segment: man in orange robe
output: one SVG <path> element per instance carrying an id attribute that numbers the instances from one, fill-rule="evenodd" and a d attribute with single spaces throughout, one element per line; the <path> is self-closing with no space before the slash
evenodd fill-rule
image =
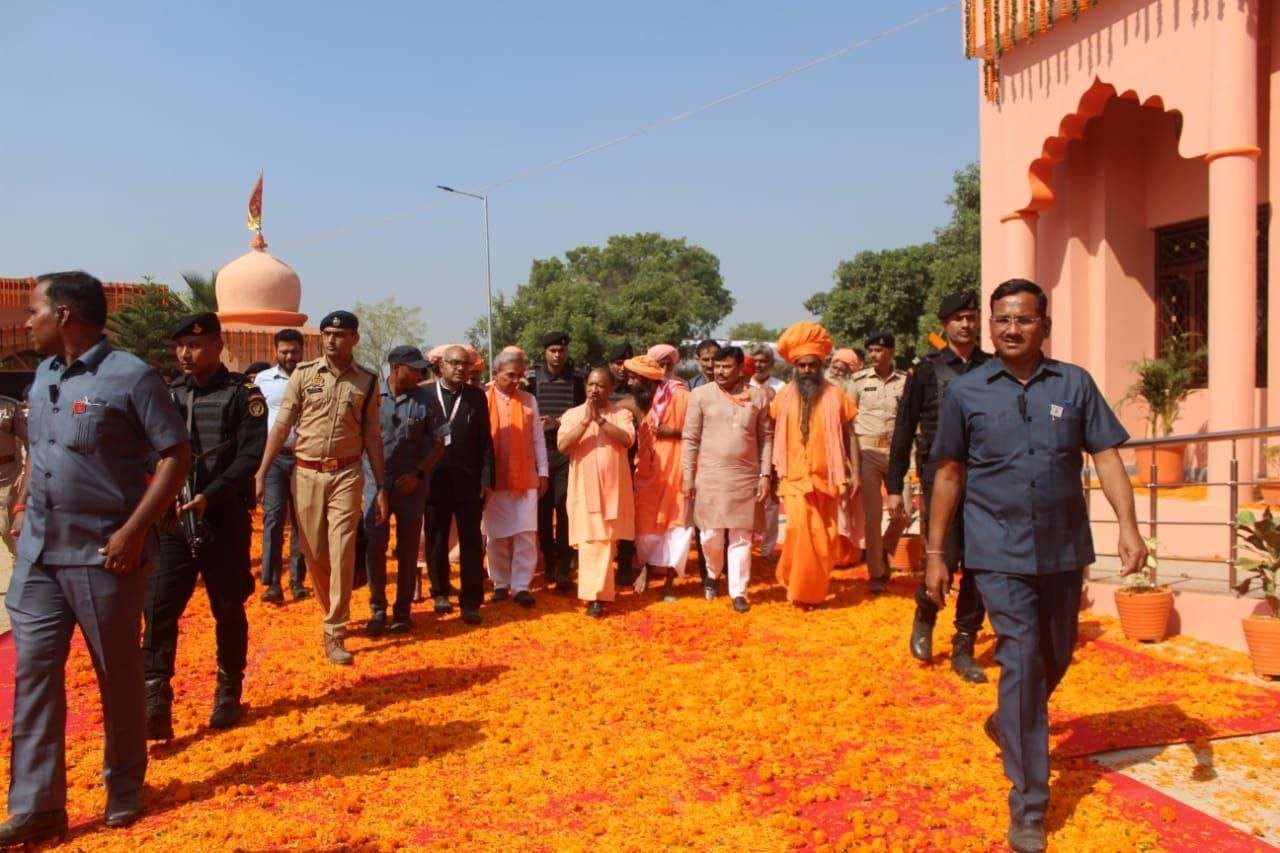
<path id="1" fill-rule="evenodd" d="M 837 386 L 824 379 L 822 366 L 833 345 L 829 334 L 819 324 L 800 322 L 787 329 L 777 342 L 780 355 L 795 366 L 792 381 L 774 398 L 771 408 L 776 423 L 773 450 L 779 482 L 778 492 L 786 517 L 786 535 L 777 568 L 777 580 L 787 588 L 788 600 L 801 605 L 820 605 L 825 599 L 837 553 L 839 504 L 854 498 L 859 484 L 858 447 L 851 426 L 857 412 L 856 404 Z"/>
<path id="2" fill-rule="evenodd" d="M 652 347 L 646 355 L 628 360 L 624 365 L 632 378 L 636 397 L 641 409 L 647 410 L 637 429 L 636 478 L 636 551 L 645 568 L 636 589 L 643 590 L 650 567 L 665 567 L 667 571 L 664 592 L 668 601 L 672 598 L 675 575 L 684 576 L 694 530 L 688 519 L 683 491 L 682 437 L 690 391 L 672 373 L 679 354 L 673 346 L 661 344 Z"/>
<path id="3" fill-rule="evenodd" d="M 569 460 L 567 498 L 569 544 L 578 550 L 578 597 L 588 602 L 587 615 L 598 618 L 604 615 L 604 603 L 615 599 L 612 565 L 618 541 L 633 539 L 635 517 L 632 484 L 627 451 L 634 441 L 635 431 L 631 411 L 609 402 L 614 380 L 608 368 L 595 368 L 586 378 L 586 402 L 565 412 L 561 417 L 557 435 L 557 447 Z"/>

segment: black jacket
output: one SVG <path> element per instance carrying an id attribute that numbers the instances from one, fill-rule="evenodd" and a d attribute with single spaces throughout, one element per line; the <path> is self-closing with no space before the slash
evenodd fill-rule
<path id="1" fill-rule="evenodd" d="M 486 396 L 484 392 L 470 385 L 461 387 L 461 398 L 451 422 L 449 442 L 440 461 L 432 472 L 429 501 L 434 503 L 477 501 L 482 498 L 482 489 L 494 483 L 493 460 L 494 456 Z M 423 386 L 435 424 L 448 421 L 453 404 L 448 392 L 435 381 Z M 445 407 L 441 406 L 440 392 L 444 393 Z"/>

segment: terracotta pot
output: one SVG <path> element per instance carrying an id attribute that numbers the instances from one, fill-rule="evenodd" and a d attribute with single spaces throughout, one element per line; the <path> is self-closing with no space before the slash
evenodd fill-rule
<path id="1" fill-rule="evenodd" d="M 1164 586 L 1150 591 L 1140 591 L 1125 589 L 1116 590 L 1115 602 L 1124 635 L 1130 640 L 1148 642 L 1157 642 L 1165 639 L 1170 615 L 1172 611 L 1174 600 L 1173 592 Z"/>
<path id="2" fill-rule="evenodd" d="M 890 558 L 890 564 L 892 568 L 903 571 L 917 572 L 921 570 L 923 564 L 924 548 L 923 538 L 917 534 L 905 534 L 900 537 Z"/>
<path id="3" fill-rule="evenodd" d="M 1280 506 L 1280 480 L 1275 481 L 1263 481 L 1258 484 L 1258 488 L 1263 502 L 1269 505 Z"/>
<path id="4" fill-rule="evenodd" d="M 1263 677 L 1280 677 L 1280 619 L 1271 616 L 1253 615 L 1242 620 L 1247 644 L 1255 672 Z"/>
<path id="5" fill-rule="evenodd" d="M 1136 449 L 1136 464 L 1135 471 L 1139 484 L 1149 483 L 1151 458 L 1154 453 L 1156 468 L 1156 484 L 1181 483 L 1184 479 L 1184 461 L 1186 444 L 1176 444 L 1140 448 Z"/>

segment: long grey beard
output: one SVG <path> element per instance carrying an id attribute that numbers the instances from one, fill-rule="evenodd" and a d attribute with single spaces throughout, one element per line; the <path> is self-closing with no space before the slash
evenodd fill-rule
<path id="1" fill-rule="evenodd" d="M 813 408 L 822 388 L 824 381 L 820 375 L 797 376 L 795 380 L 802 402 L 801 420 L 800 424 L 803 441 L 807 444 L 809 435 L 810 419 Z"/>

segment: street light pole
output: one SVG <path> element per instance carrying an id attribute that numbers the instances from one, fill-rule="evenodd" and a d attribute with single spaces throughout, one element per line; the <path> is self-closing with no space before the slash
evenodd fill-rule
<path id="1" fill-rule="evenodd" d="M 494 337 L 492 293 L 491 252 L 489 202 L 487 194 L 476 194 L 437 184 L 437 188 L 450 193 L 465 196 L 483 201 L 485 237 L 486 270 L 487 324 L 488 352 L 488 363 L 491 377 L 494 365 Z"/>

